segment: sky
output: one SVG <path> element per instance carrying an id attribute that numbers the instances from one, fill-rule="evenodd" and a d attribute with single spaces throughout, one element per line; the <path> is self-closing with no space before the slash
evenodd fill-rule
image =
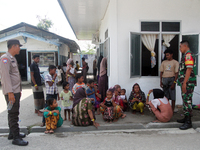
<path id="1" fill-rule="evenodd" d="M 49 31 L 64 37 L 67 38 L 74 40 L 78 43 L 81 49 L 81 50 L 85 50 L 87 46 L 88 43 L 91 43 L 91 41 L 81 41 L 77 40 L 59 4 L 57 0 L 0 0 L 0 30 L 2 30 L 17 24 L 24 22 L 32 25 L 37 26 L 38 21 L 37 16 L 41 16 L 39 17 L 44 18 L 50 19 L 53 23 L 53 26 Z"/>

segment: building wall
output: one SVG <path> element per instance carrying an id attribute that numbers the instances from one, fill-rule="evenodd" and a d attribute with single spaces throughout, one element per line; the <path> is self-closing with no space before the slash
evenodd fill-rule
<path id="1" fill-rule="evenodd" d="M 153 1 L 145 0 L 140 1 L 136 0 L 119 0 L 115 1 L 111 0 L 108 7 L 106 14 L 101 23 L 100 32 L 100 38 L 102 43 L 104 42 L 104 38 L 105 32 L 108 28 L 108 35 L 110 38 L 110 66 L 109 87 L 119 83 L 122 87 L 127 89 L 127 95 L 128 97 L 132 89 L 133 84 L 137 82 L 141 85 L 142 90 L 147 94 L 148 91 L 153 88 L 159 88 L 159 77 L 140 77 L 130 78 L 130 65 L 129 42 L 129 36 L 130 32 L 140 32 L 140 21 L 181 21 L 181 34 L 188 33 L 200 33 L 199 23 L 200 25 L 200 0 L 185 0 L 184 2 L 181 0 L 151 0 Z M 196 87 L 194 95 L 194 103 L 200 103 L 198 93 L 200 93 L 199 88 L 200 87 Z M 179 87 L 177 87 L 177 98 L 176 104 L 182 104 L 181 96 Z"/>

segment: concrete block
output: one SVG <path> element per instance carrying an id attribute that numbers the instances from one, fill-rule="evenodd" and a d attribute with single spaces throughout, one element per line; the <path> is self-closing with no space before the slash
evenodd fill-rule
<path id="1" fill-rule="evenodd" d="M 179 123 L 173 122 L 169 122 L 167 123 L 148 123 L 146 126 L 147 129 L 158 128 L 178 128 L 182 125 Z"/>
<path id="2" fill-rule="evenodd" d="M 134 123 L 136 124 L 114 124 L 102 125 L 97 128 L 99 129 L 97 129 L 93 126 L 85 126 L 87 127 L 79 126 L 72 126 L 74 125 L 68 126 L 62 126 L 56 129 L 56 132 L 76 132 L 93 131 L 97 131 L 108 130 L 112 130 L 129 129 L 145 129 L 144 125 L 142 124 L 138 124 Z M 32 127 L 30 131 L 31 133 L 36 132 L 44 132 L 46 128 L 45 127 L 35 126 L 33 127 Z"/>
<path id="3" fill-rule="evenodd" d="M 9 127 L 0 127 L 0 133 L 9 133 Z M 26 134 L 27 135 L 28 134 L 28 130 L 26 126 L 20 126 L 20 132 L 22 132 Z"/>

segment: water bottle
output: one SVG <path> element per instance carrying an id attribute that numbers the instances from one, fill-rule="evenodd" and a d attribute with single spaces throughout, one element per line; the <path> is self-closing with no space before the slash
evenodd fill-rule
<path id="1" fill-rule="evenodd" d="M 11 102 L 10 100 L 7 106 L 7 110 L 11 110 L 13 106 L 12 100 Z"/>

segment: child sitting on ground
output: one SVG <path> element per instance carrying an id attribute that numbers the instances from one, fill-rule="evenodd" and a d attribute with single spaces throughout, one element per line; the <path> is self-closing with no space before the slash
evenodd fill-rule
<path id="1" fill-rule="evenodd" d="M 126 94 L 126 90 L 124 89 L 122 89 L 120 93 L 121 95 L 120 96 L 123 102 L 124 107 L 124 111 L 127 111 L 128 109 L 128 103 L 127 98 L 125 94 Z"/>
<path id="2" fill-rule="evenodd" d="M 58 127 L 59 127 L 63 124 L 63 120 L 60 114 L 61 110 L 60 106 L 59 108 L 58 105 L 57 100 L 53 98 L 49 98 L 51 99 L 48 99 L 47 104 L 48 106 L 45 111 L 44 114 L 46 125 L 46 129 L 45 133 L 47 134 L 48 133 L 54 133 L 54 130 Z"/>
<path id="3" fill-rule="evenodd" d="M 71 121 L 70 116 L 70 112 L 72 108 L 73 102 L 72 94 L 70 90 L 69 89 L 69 83 L 67 82 L 63 82 L 63 91 L 61 91 L 60 96 L 60 97 L 62 101 L 62 106 L 64 110 L 64 117 L 65 115 L 64 121 L 67 120 L 66 116 L 66 112 L 68 112 L 68 120 Z"/>
<path id="4" fill-rule="evenodd" d="M 111 90 L 108 90 L 106 94 L 107 97 L 105 98 L 104 102 L 103 102 L 100 104 L 101 108 L 102 111 L 103 109 L 103 119 L 106 121 L 111 123 L 113 121 L 114 117 L 114 106 L 116 106 L 116 105 L 113 100 L 112 98 L 113 94 Z"/>
<path id="5" fill-rule="evenodd" d="M 101 98 L 101 94 L 99 92 L 97 84 L 94 84 L 95 94 L 96 99 L 95 106 L 96 110 L 97 108 L 97 115 L 100 115 L 100 108 Z"/>
<path id="6" fill-rule="evenodd" d="M 94 106 L 96 101 L 95 92 L 94 85 L 94 81 L 93 80 L 89 80 L 87 86 L 88 84 L 88 87 L 86 91 L 87 96 L 88 98 L 92 98 L 95 100 L 93 101 L 92 102 L 92 103 L 94 107 L 93 110 L 94 108 L 93 112 L 95 112 L 95 106 Z"/>
<path id="7" fill-rule="evenodd" d="M 76 77 L 77 83 L 74 85 L 72 91 L 74 95 L 78 89 L 81 88 L 86 88 L 86 86 L 84 82 L 83 83 L 84 79 L 82 74 L 77 74 Z"/>

